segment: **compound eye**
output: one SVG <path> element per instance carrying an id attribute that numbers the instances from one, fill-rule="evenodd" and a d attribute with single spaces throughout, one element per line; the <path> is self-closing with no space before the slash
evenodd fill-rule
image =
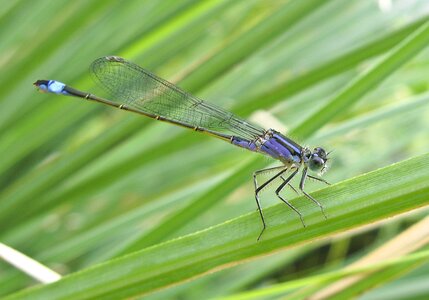
<path id="1" fill-rule="evenodd" d="M 310 161 L 309 162 L 309 166 L 312 171 L 318 171 L 322 169 L 324 165 L 324 160 L 317 156 L 313 155 Z"/>
<path id="2" fill-rule="evenodd" d="M 323 148 L 319 147 L 318 147 L 314 149 L 314 153 L 315 153 L 321 158 L 325 160 L 326 160 L 327 156 L 326 152 Z"/>

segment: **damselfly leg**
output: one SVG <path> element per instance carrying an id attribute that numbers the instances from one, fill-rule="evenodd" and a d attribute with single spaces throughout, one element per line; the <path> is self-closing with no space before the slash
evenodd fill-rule
<path id="1" fill-rule="evenodd" d="M 330 183 L 322 178 L 321 178 L 307 174 L 307 177 L 314 180 L 324 183 L 328 185 L 332 185 Z"/>
<path id="2" fill-rule="evenodd" d="M 326 220 L 327 218 L 324 209 L 320 202 L 319 202 L 314 198 L 306 192 L 304 190 L 305 181 L 307 176 L 309 177 L 307 173 L 308 173 L 308 168 L 304 167 L 302 174 L 302 175 L 299 186 L 300 191 L 309 199 L 319 206 L 320 209 Z M 316 178 L 318 179 L 317 176 Z"/>
<path id="3" fill-rule="evenodd" d="M 289 202 L 280 195 L 280 193 L 283 189 L 294 177 L 297 173 L 298 173 L 299 169 L 297 169 L 286 179 L 285 179 L 283 183 L 277 188 L 275 192 L 278 197 L 283 202 L 290 208 L 297 213 L 304 227 L 306 227 L 302 216 L 300 212 Z"/>
<path id="4" fill-rule="evenodd" d="M 283 181 L 279 187 L 277 188 L 275 192 L 278 198 L 290 208 L 297 213 L 304 227 L 306 226 L 301 213 L 288 201 L 283 197 L 280 194 L 284 187 L 288 186 L 297 193 L 298 193 L 296 189 L 290 184 L 291 181 L 299 171 L 299 168 L 293 171 L 291 175 L 285 179 L 282 175 L 284 173 L 289 169 L 284 166 L 280 166 L 276 167 L 255 171 L 254 174 L 255 197 L 258 209 L 261 219 L 263 226 L 263 228 L 259 235 L 257 240 L 259 240 L 266 228 L 266 224 L 261 207 L 259 197 L 259 192 L 274 180 L 280 176 Z M 271 178 L 265 182 L 260 186 L 258 186 L 257 181 L 257 176 L 272 171 L 280 169 L 282 170 Z"/>
<path id="5" fill-rule="evenodd" d="M 266 225 L 259 198 L 259 192 L 269 184 L 277 178 L 287 171 L 287 167 L 283 166 L 278 166 L 280 167 L 276 167 L 265 169 L 259 170 L 254 172 L 253 176 L 254 180 L 255 192 L 255 197 L 258 210 L 263 226 L 263 228 L 259 235 L 257 239 L 259 242 L 259 240 L 266 228 Z M 279 172 L 274 176 L 265 182 L 260 186 L 258 186 L 257 181 L 257 176 L 270 171 L 277 170 L 280 169 L 282 170 Z"/>

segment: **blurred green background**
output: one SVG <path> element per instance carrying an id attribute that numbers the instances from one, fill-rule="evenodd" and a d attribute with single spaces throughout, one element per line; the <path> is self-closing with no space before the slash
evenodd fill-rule
<path id="1" fill-rule="evenodd" d="M 64 275 L 80 270 L 122 254 L 203 229 L 256 210 L 251 172 L 238 172 L 235 185 L 228 185 L 224 180 L 256 155 L 203 135 L 121 111 L 71 98 L 37 93 L 32 84 L 36 79 L 57 79 L 81 90 L 98 93 L 89 76 L 88 67 L 94 59 L 107 55 L 119 55 L 177 84 L 195 95 L 226 108 L 265 127 L 274 127 L 287 134 L 326 104 L 345 86 L 379 62 L 395 47 L 428 19 L 429 4 L 426 0 L 332 1 L 260 1 L 194 0 L 172 1 L 22 1 L 1 1 L 0 10 L 0 158 L 0 241 L 38 260 Z M 429 49 L 423 50 L 353 105 L 342 110 L 323 127 L 304 138 L 297 133 L 291 136 L 306 146 L 321 146 L 332 151 L 329 169 L 324 178 L 333 183 L 428 152 L 429 146 Z M 331 239 L 325 239 L 271 255 L 151 294 L 147 299 L 200 299 L 237 293 L 343 268 L 398 236 L 427 214 L 427 209 L 420 210 Z M 340 290 L 336 295 L 366 299 L 397 299 L 429 296 L 429 268 L 419 263 L 386 276 L 355 284 L 349 295 Z M 0 295 L 7 295 L 37 283 L 6 263 L 0 262 Z M 278 203 L 273 187 L 262 194 L 263 207 Z M 194 201 L 207 190 L 213 190 L 210 201 Z M 261 157 L 255 169 L 275 164 L 268 159 Z M 299 298 L 309 294 L 304 288 L 287 296 Z M 320 184 L 308 182 L 308 192 L 320 188 Z M 127 247 L 142 238 L 138 248 Z M 294 192 L 286 191 L 287 198 L 295 197 Z M 285 210 L 286 218 L 297 217 Z"/>

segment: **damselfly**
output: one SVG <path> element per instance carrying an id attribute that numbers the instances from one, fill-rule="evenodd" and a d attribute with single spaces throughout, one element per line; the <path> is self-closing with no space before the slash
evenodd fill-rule
<path id="1" fill-rule="evenodd" d="M 302 146 L 273 129 L 266 130 L 240 118 L 222 108 L 206 102 L 184 91 L 175 85 L 124 59 L 116 56 L 107 56 L 95 60 L 91 65 L 91 72 L 96 82 L 100 84 L 110 95 L 110 100 L 99 97 L 92 94 L 80 91 L 55 80 L 37 80 L 34 84 L 40 91 L 77 97 L 88 100 L 94 101 L 125 110 L 208 134 L 237 146 L 243 148 L 266 155 L 280 161 L 283 165 L 254 172 L 253 177 L 255 188 L 255 199 L 263 227 L 258 240 L 266 228 L 266 224 L 260 203 L 259 196 L 260 191 L 277 178 L 284 180 L 275 191 L 277 197 L 298 214 L 304 227 L 306 227 L 301 214 L 291 203 L 280 194 L 286 185 L 296 191 L 290 183 L 302 166 L 302 173 L 299 188 L 305 196 L 319 206 L 326 219 L 322 205 L 304 190 L 305 178 L 311 178 L 328 184 L 324 179 L 308 174 L 308 170 L 324 172 L 328 159 L 328 155 L 322 147 L 311 149 Z M 271 171 L 278 171 L 275 175 L 259 186 L 256 178 L 262 174 Z M 282 177 L 287 171 L 291 172 L 287 178 Z"/>

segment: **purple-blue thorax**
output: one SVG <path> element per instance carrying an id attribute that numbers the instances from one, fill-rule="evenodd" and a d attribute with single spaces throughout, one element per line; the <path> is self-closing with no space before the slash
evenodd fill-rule
<path id="1" fill-rule="evenodd" d="M 265 135 L 259 138 L 255 141 L 250 141 L 237 137 L 233 137 L 231 142 L 235 145 L 249 150 L 262 153 L 267 155 L 273 158 L 281 161 L 286 164 L 291 164 L 293 163 L 300 164 L 302 160 L 301 157 L 301 151 L 302 147 L 290 139 L 286 137 L 280 133 L 274 130 L 270 129 Z"/>

